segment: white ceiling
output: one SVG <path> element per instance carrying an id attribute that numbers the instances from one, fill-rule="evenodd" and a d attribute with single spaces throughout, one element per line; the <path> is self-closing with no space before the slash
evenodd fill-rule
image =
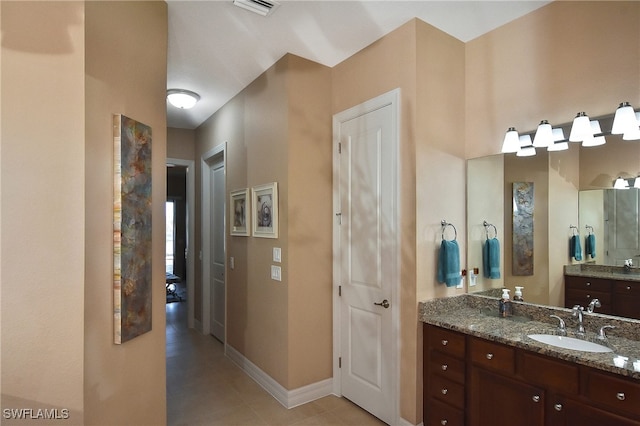
<path id="1" fill-rule="evenodd" d="M 201 101 L 191 110 L 180 110 L 167 104 L 168 127 L 195 128 L 284 55 L 290 53 L 333 67 L 368 45 L 415 17 L 421 19 L 460 40 L 466 42 L 549 3 L 551 1 L 419 1 L 386 0 L 382 1 L 283 0 L 270 16 L 264 17 L 233 5 L 233 0 L 195 1 L 167 0 L 169 17 L 168 70 L 167 88 L 187 89 L 201 94 Z"/>

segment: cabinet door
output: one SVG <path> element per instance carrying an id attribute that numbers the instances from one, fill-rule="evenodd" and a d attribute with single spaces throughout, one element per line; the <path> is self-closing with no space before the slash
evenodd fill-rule
<path id="1" fill-rule="evenodd" d="M 638 426 L 639 422 L 618 415 L 611 412 L 604 411 L 593 407 L 590 405 L 569 399 L 565 399 L 561 405 L 561 410 L 564 414 L 564 423 L 552 423 L 552 426 L 560 425 L 569 426 L 577 425 L 582 426 Z"/>
<path id="2" fill-rule="evenodd" d="M 492 373 L 481 368 L 473 367 L 471 371 L 471 378 L 469 400 L 469 420 L 471 426 L 511 426 L 515 425 L 532 426 L 544 425 L 544 390 L 507 377 Z"/>

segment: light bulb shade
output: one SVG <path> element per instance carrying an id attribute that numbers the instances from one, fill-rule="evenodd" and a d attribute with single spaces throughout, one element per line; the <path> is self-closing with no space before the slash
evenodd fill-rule
<path id="1" fill-rule="evenodd" d="M 184 109 L 188 109 L 193 108 L 200 98 L 198 94 L 187 90 L 179 89 L 169 89 L 167 92 L 167 98 L 170 104 L 177 108 Z"/>
<path id="2" fill-rule="evenodd" d="M 636 188 L 640 189 L 640 175 L 636 177 L 635 180 L 634 184 L 634 188 Z"/>
<path id="3" fill-rule="evenodd" d="M 570 133 L 569 142 L 581 142 L 586 137 L 592 135 L 590 120 L 585 112 L 581 112 L 576 115 L 573 121 Z"/>
<path id="4" fill-rule="evenodd" d="M 592 134 L 585 137 L 582 142 L 582 146 L 586 147 L 590 147 L 602 145 L 606 143 L 606 138 L 602 135 L 602 131 L 598 120 L 591 120 L 590 122 L 591 132 Z M 600 136 L 594 136 L 598 134 Z"/>
<path id="5" fill-rule="evenodd" d="M 566 141 L 563 141 L 559 142 L 555 142 L 547 147 L 547 151 L 553 152 L 558 151 L 568 150 L 569 147 L 567 142 Z"/>
<path id="6" fill-rule="evenodd" d="M 501 151 L 503 153 L 514 153 L 519 151 L 520 147 L 519 137 L 517 132 L 514 127 L 510 127 L 506 132 Z"/>
<path id="7" fill-rule="evenodd" d="M 640 140 L 640 112 L 635 113 L 635 114 L 638 124 L 639 125 L 630 130 L 626 131 L 623 135 L 623 140 Z"/>
<path id="8" fill-rule="evenodd" d="M 547 147 L 553 143 L 553 131 L 551 126 L 547 120 L 542 120 L 537 129 L 533 142 L 533 147 Z"/>
<path id="9" fill-rule="evenodd" d="M 618 177 L 615 182 L 614 185 L 614 189 L 627 189 L 629 188 L 629 184 L 627 180 L 620 177 Z"/>
<path id="10" fill-rule="evenodd" d="M 535 156 L 536 154 L 535 148 L 534 148 L 532 143 L 531 136 L 527 134 L 525 135 L 519 136 L 520 150 L 515 154 L 520 157 Z"/>
<path id="11" fill-rule="evenodd" d="M 623 102 L 625 103 L 621 103 L 615 113 L 614 119 L 611 131 L 611 134 L 624 134 L 638 128 L 639 124 L 634 110 L 628 102 Z"/>

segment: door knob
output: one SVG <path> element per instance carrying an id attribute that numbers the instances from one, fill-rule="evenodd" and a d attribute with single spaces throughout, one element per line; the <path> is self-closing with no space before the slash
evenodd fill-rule
<path id="1" fill-rule="evenodd" d="M 381 306 L 385 308 L 389 308 L 390 305 L 387 299 L 384 299 L 382 302 L 378 303 L 374 302 L 374 305 Z"/>

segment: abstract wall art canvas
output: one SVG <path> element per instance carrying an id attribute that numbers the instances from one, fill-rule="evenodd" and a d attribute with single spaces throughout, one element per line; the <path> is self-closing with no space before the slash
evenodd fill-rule
<path id="1" fill-rule="evenodd" d="M 517 276 L 524 276 L 533 275 L 534 247 L 533 219 L 534 215 L 534 186 L 533 182 L 513 182 L 513 239 L 512 268 L 512 275 Z"/>
<path id="2" fill-rule="evenodd" d="M 152 136 L 151 127 L 116 113 L 113 117 L 114 139 L 114 225 L 113 229 L 114 249 L 114 343 L 121 344 L 151 330 L 152 326 L 152 219 L 151 215 L 152 203 L 151 146 Z"/>

